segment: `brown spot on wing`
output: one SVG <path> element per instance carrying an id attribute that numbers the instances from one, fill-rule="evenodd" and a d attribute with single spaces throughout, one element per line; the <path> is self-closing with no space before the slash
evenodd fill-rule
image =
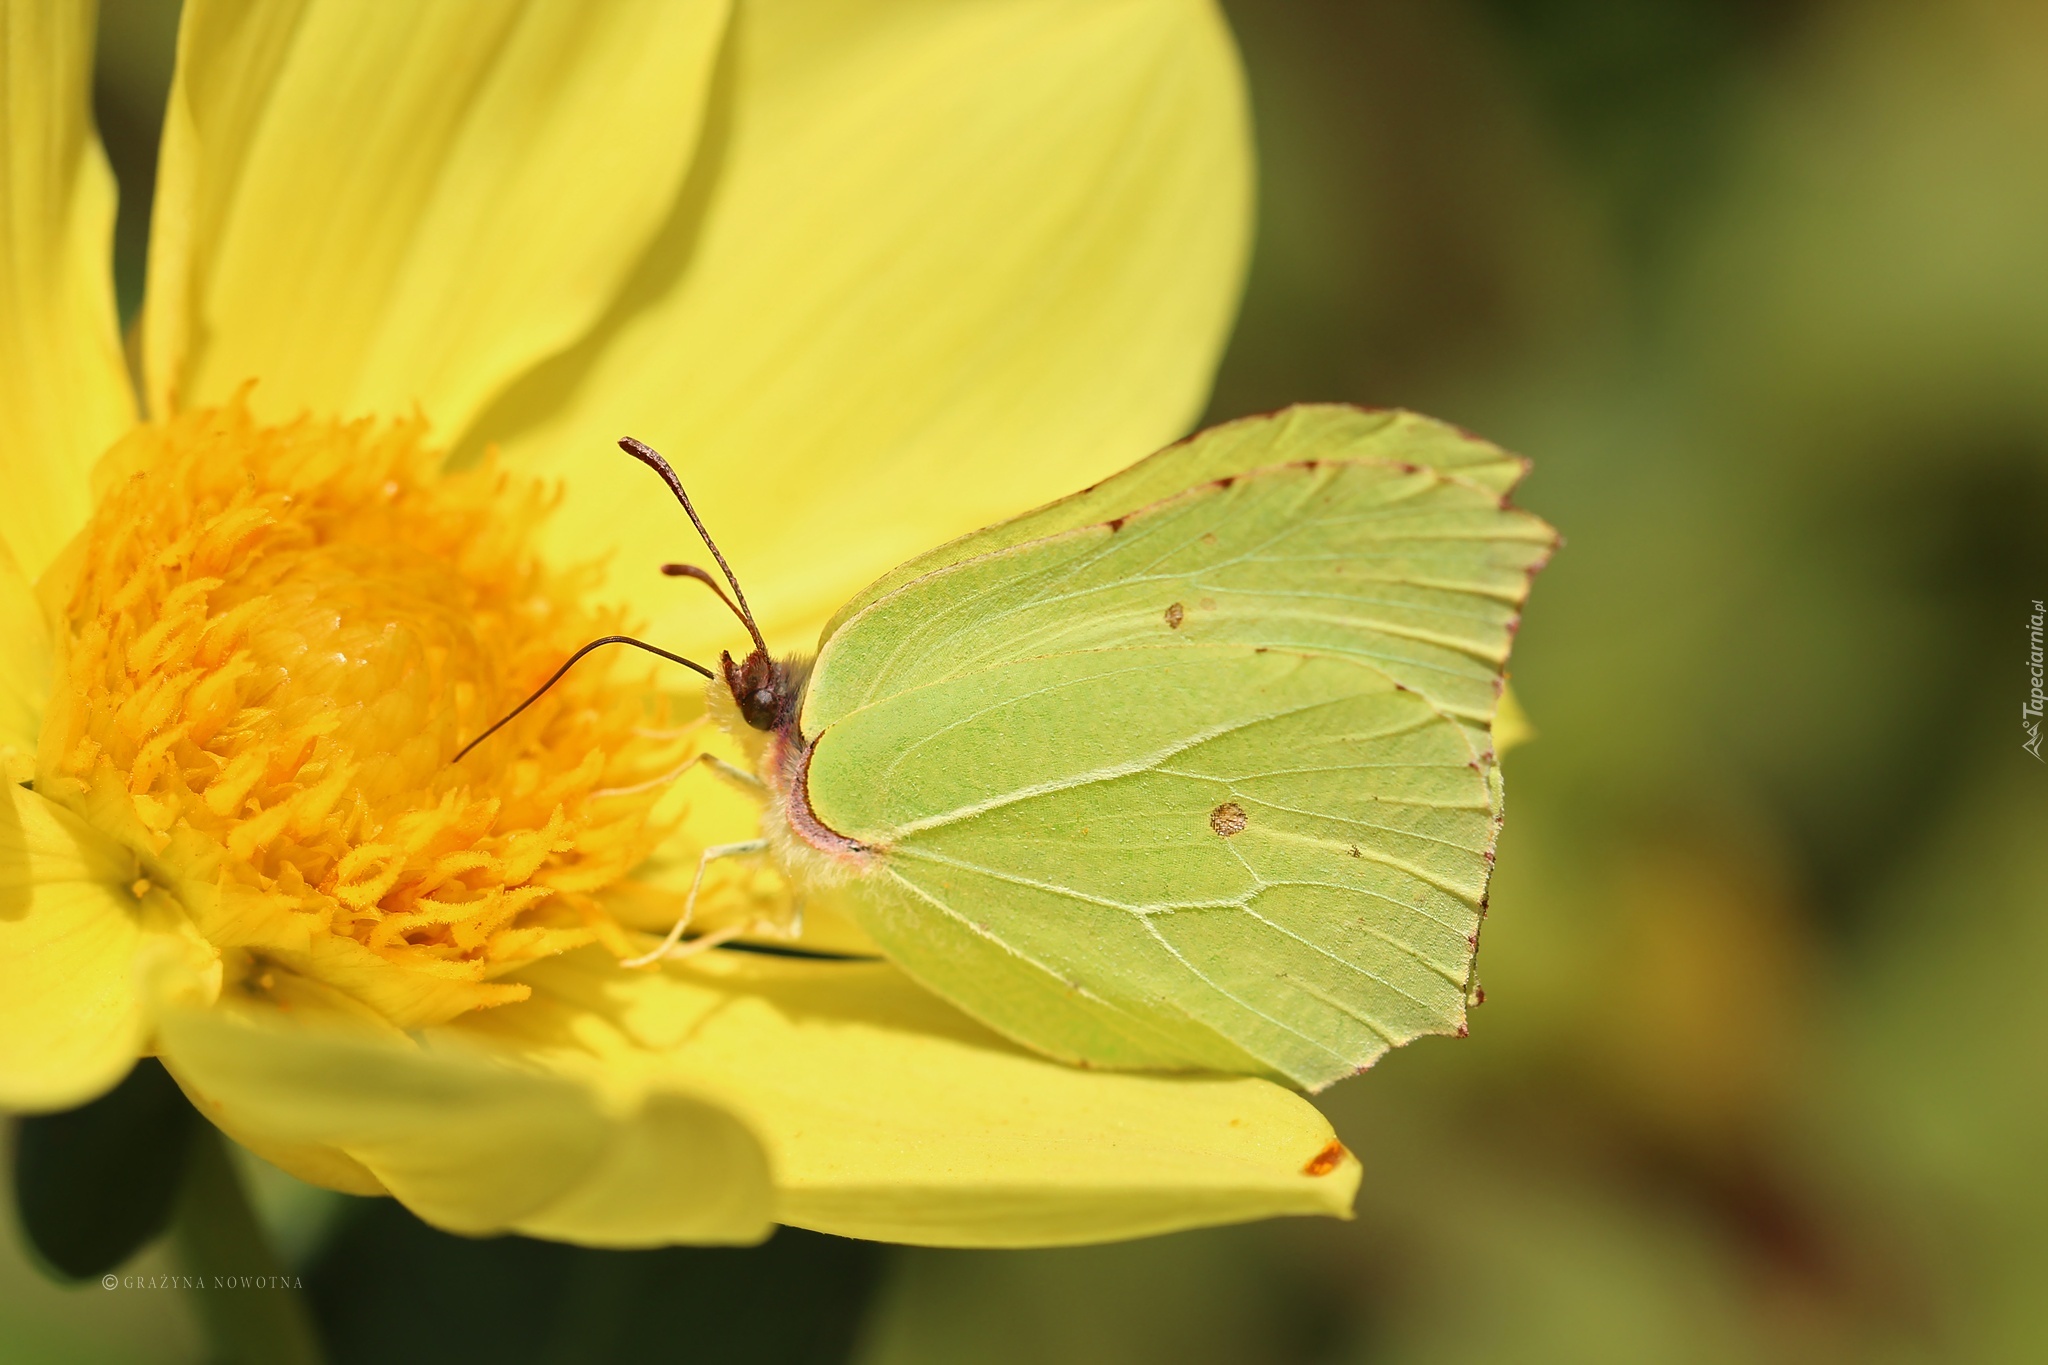
<path id="1" fill-rule="evenodd" d="M 1332 1140 L 1307 1161 L 1302 1168 L 1302 1175 L 1313 1177 L 1319 1177 L 1327 1175 L 1339 1167 L 1348 1154 L 1347 1150 L 1340 1141 Z"/>
<path id="2" fill-rule="evenodd" d="M 1241 832 L 1247 827 L 1248 818 L 1242 807 L 1233 802 L 1225 802 L 1213 809 L 1209 816 L 1210 827 L 1219 836 L 1229 838 Z"/>
<path id="3" fill-rule="evenodd" d="M 1184 609 L 1182 603 L 1174 602 L 1167 607 L 1164 614 L 1165 623 L 1169 629 L 1178 629 L 1184 618 Z"/>

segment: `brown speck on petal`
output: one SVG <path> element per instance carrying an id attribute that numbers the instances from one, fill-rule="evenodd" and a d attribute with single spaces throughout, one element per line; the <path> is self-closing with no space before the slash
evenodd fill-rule
<path id="1" fill-rule="evenodd" d="M 1233 802 L 1226 802 L 1216 807 L 1209 815 L 1209 825 L 1218 836 L 1228 838 L 1242 832 L 1247 826 L 1248 818 L 1242 807 Z"/>
<path id="2" fill-rule="evenodd" d="M 1312 1177 L 1326 1176 L 1337 1168 L 1348 1154 L 1346 1149 L 1340 1141 L 1332 1140 L 1307 1161 L 1301 1170 L 1304 1175 Z"/>

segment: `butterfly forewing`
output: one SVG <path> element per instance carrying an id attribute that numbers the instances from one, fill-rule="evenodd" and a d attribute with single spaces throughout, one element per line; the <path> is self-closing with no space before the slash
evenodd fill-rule
<path id="1" fill-rule="evenodd" d="M 1532 572 L 1550 552 L 1555 536 L 1538 518 L 1501 506 L 1497 494 L 1427 469 L 1379 462 L 1340 462 L 1281 466 L 1194 488 L 1118 521 L 1063 532 L 1059 540 L 970 559 L 877 601 L 828 642 L 806 706 L 806 730 L 820 729 L 857 706 L 1004 659 L 1140 643 L 1240 643 L 1346 654 L 1363 659 L 1465 719 L 1490 722 L 1515 620 Z"/>
<path id="2" fill-rule="evenodd" d="M 970 558 L 1078 527 L 1107 522 L 1173 496 L 1197 484 L 1286 463 L 1313 460 L 1368 460 L 1425 465 L 1501 496 L 1509 492 L 1526 471 L 1526 461 L 1455 427 L 1406 411 L 1333 404 L 1306 404 L 1217 425 L 1160 451 L 1088 489 L 1011 520 L 970 533 L 897 567 L 846 604 L 828 625 L 821 639 L 830 639 L 847 619 L 912 580 Z"/>

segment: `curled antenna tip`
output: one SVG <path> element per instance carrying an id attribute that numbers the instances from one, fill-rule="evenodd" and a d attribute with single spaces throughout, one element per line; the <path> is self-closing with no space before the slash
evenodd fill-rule
<path id="1" fill-rule="evenodd" d="M 688 578 L 700 582 L 715 594 L 741 621 L 751 629 L 749 619 L 710 575 L 700 567 L 685 563 L 665 563 L 659 567 L 665 576 Z"/>
<path id="2" fill-rule="evenodd" d="M 618 447 L 652 469 L 661 477 L 685 512 L 713 557 L 732 593 L 728 602 L 747 629 L 758 652 L 766 656 L 767 647 L 736 577 L 696 511 L 674 470 L 660 453 L 644 442 L 629 436 L 618 439 Z M 693 571 L 687 566 L 663 566 L 663 572 L 672 576 L 698 577 L 716 589 L 717 585 L 699 571 Z"/>

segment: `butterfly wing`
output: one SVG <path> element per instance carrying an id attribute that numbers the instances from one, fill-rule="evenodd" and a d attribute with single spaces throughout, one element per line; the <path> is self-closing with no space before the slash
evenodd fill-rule
<path id="1" fill-rule="evenodd" d="M 1065 530 L 1108 521 L 1172 496 L 1196 484 L 1290 461 L 1341 459 L 1420 463 L 1506 495 L 1527 471 L 1527 461 L 1445 423 L 1399 409 L 1367 409 L 1343 404 L 1301 404 L 1276 413 L 1238 419 L 1203 431 L 1161 450 L 1088 489 L 1008 521 L 974 531 L 897 567 L 846 604 L 826 626 L 820 641 L 828 640 L 845 621 L 896 588 L 953 563 Z"/>
<path id="2" fill-rule="evenodd" d="M 803 730 L 814 738 L 807 793 L 819 819 L 877 850 L 877 867 L 851 898 L 864 927 L 908 972 L 994 1026 L 1046 1052 L 1095 1065 L 1253 1071 L 1317 1088 L 1420 1034 L 1461 1028 L 1499 813 L 1499 787 L 1486 732 L 1518 608 L 1555 535 L 1482 480 L 1384 456 L 1297 460 L 1286 414 L 1220 429 L 1241 452 L 1225 475 L 1201 439 L 1145 463 L 1117 501 L 1177 483 L 1172 495 L 1097 522 L 1055 503 L 1024 538 L 996 527 L 977 548 L 873 598 L 827 638 L 807 695 Z"/>

